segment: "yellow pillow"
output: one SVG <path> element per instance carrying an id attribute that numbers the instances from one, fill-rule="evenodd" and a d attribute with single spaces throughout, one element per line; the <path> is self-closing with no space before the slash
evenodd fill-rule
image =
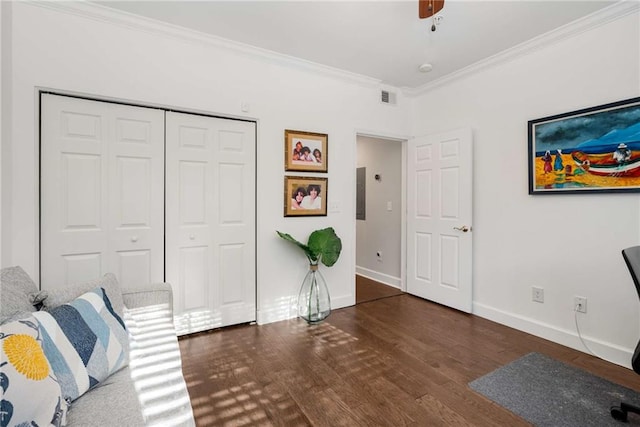
<path id="1" fill-rule="evenodd" d="M 6 426 L 23 425 L 48 425 L 59 426 L 64 424 L 68 404 L 62 397 L 60 385 L 42 348 L 42 342 L 39 330 L 39 322 L 31 316 L 26 318 L 0 325 L 0 388 L 2 388 L 2 399 L 0 403 L 0 425 Z"/>

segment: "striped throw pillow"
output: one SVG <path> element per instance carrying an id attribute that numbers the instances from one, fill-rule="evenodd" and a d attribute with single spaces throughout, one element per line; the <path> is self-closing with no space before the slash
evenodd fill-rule
<path id="1" fill-rule="evenodd" d="M 74 400 L 121 368 L 126 366 L 128 354 L 128 337 L 123 320 L 115 312 L 103 288 L 97 288 L 82 295 L 70 303 L 61 305 L 47 312 L 42 311 L 32 314 L 39 320 L 42 337 L 42 347 L 60 384 L 62 395 L 70 400 Z"/>

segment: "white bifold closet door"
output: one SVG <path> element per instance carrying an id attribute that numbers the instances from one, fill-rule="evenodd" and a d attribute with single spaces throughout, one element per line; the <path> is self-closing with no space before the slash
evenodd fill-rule
<path id="1" fill-rule="evenodd" d="M 188 333 L 227 325 L 254 321 L 256 314 L 255 271 L 255 123 L 172 112 L 166 112 L 166 279 L 173 285 L 174 295 L 175 325 L 179 334 Z"/>
<path id="2" fill-rule="evenodd" d="M 43 94 L 41 100 L 41 289 L 51 289 L 98 278 L 108 272 L 114 272 L 122 286 L 133 287 L 164 280 L 164 111 L 48 94 Z"/>
<path id="3" fill-rule="evenodd" d="M 124 287 L 139 287 L 155 282 L 168 281 L 174 290 L 174 309 L 176 329 L 182 334 L 251 321 L 256 319 L 255 179 L 256 123 L 46 94 L 42 94 L 41 108 L 41 288 L 51 289 L 98 278 L 111 271 Z"/>

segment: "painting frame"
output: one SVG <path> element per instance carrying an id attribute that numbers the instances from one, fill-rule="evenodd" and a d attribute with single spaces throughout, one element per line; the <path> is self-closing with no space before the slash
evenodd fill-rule
<path id="1" fill-rule="evenodd" d="M 284 149 L 285 167 L 285 171 L 308 172 L 328 173 L 328 134 L 285 129 L 285 145 Z"/>
<path id="2" fill-rule="evenodd" d="M 640 119 L 640 97 L 628 99 L 528 121 L 528 182 L 530 195 L 556 194 L 609 193 L 640 192 Z"/>
<path id="3" fill-rule="evenodd" d="M 328 177 L 294 176 L 284 176 L 284 217 L 314 216 L 327 216 Z M 315 198 L 311 195 L 313 186 L 318 186 L 317 195 Z M 299 190 L 302 189 L 303 196 L 296 199 L 296 195 L 300 196 Z"/>

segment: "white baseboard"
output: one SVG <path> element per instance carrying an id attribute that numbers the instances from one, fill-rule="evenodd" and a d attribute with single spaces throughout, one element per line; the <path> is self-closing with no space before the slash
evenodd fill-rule
<path id="1" fill-rule="evenodd" d="M 297 317 L 297 295 L 292 295 L 287 298 L 283 298 L 278 301 L 268 302 L 261 307 L 257 312 L 256 321 L 259 325 L 285 320 Z"/>
<path id="2" fill-rule="evenodd" d="M 297 295 L 283 300 L 279 303 L 273 304 L 263 308 L 257 313 L 257 323 L 261 325 L 284 320 L 295 318 L 297 317 Z M 344 295 L 346 296 L 331 297 L 331 308 L 334 310 L 345 307 L 352 306 L 355 304 L 355 295 Z"/>
<path id="3" fill-rule="evenodd" d="M 480 303 L 473 302 L 473 314 L 513 328 L 551 341 L 585 353 L 589 353 L 582 343 L 576 331 L 559 328 L 553 325 L 502 310 Z M 633 349 L 624 348 L 614 344 L 584 336 L 583 339 L 596 356 L 610 362 L 631 369 L 631 360 L 633 353 Z M 288 300 L 262 308 L 257 314 L 257 323 L 261 325 L 297 317 L 296 297 L 292 297 Z M 355 299 L 353 295 L 338 296 L 331 300 L 332 310 L 355 305 Z M 399 288 L 387 280 L 381 280 L 385 275 L 378 276 L 374 274 L 363 274 L 357 269 L 357 274 Z"/>
<path id="4" fill-rule="evenodd" d="M 396 288 L 401 289 L 401 285 L 402 283 L 401 278 L 396 277 L 382 273 L 362 267 L 356 266 L 356 274 L 361 276 L 384 284 Z"/>
<path id="5" fill-rule="evenodd" d="M 331 297 L 331 304 L 332 310 L 351 306 L 355 305 L 355 295 L 346 295 L 342 296 L 336 297 Z"/>
<path id="6" fill-rule="evenodd" d="M 481 303 L 473 302 L 473 314 L 554 342 L 574 349 L 586 353 L 590 353 L 581 342 L 577 332 L 560 328 L 540 321 L 500 310 L 494 308 Z M 594 352 L 596 356 L 610 362 L 624 367 L 631 368 L 631 360 L 634 350 L 621 347 L 617 345 L 590 338 L 583 335 L 583 339 L 590 349 Z"/>

